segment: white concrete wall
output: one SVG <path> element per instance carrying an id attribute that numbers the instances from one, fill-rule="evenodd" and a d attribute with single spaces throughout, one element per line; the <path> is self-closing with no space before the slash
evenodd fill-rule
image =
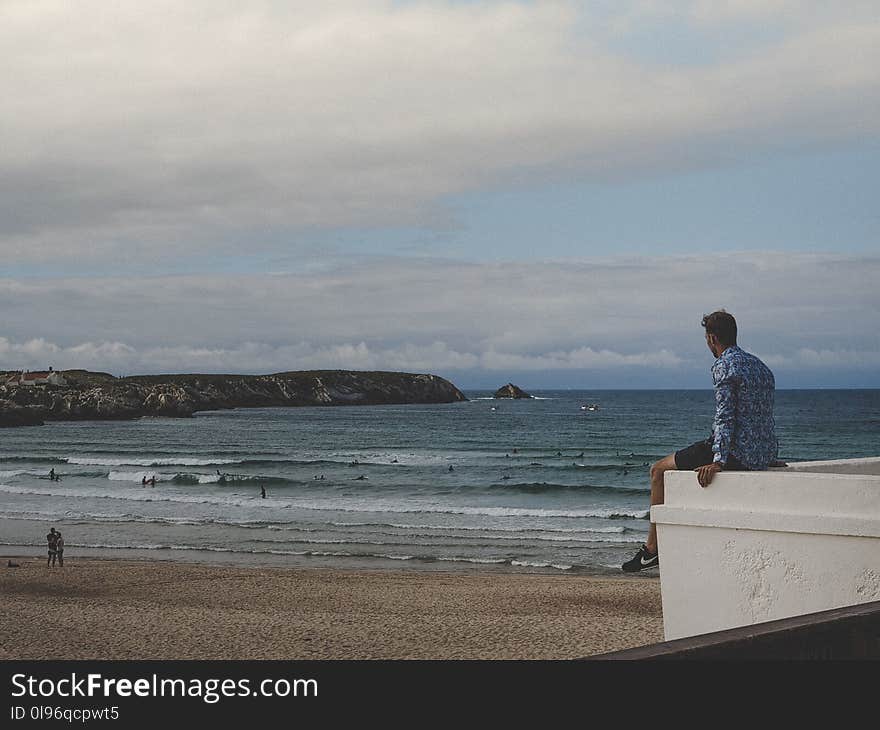
<path id="1" fill-rule="evenodd" d="M 762 472 L 727 472 L 717 475 L 706 490 L 700 487 L 692 471 L 666 472 L 665 504 L 652 507 L 651 516 L 657 525 L 665 638 L 669 640 L 880 599 L 880 458 L 828 462 L 804 462 Z"/>

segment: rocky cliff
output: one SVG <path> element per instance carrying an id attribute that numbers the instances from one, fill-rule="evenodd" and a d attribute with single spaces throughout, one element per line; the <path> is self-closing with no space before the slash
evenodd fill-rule
<path id="1" fill-rule="evenodd" d="M 68 387 L 0 385 L 0 426 L 33 425 L 52 420 L 130 419 L 146 416 L 187 417 L 198 411 L 250 407 L 360 405 L 423 403 L 446 403 L 468 400 L 450 381 L 433 375 L 386 372 L 335 371 L 288 372 L 262 376 L 246 375 L 166 375 L 117 378 L 109 374 L 84 371 L 63 371 Z"/>

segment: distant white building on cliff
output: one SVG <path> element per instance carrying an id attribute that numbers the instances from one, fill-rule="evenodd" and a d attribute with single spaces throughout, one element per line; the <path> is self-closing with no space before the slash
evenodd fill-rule
<path id="1" fill-rule="evenodd" d="M 7 385 L 36 386 L 45 385 L 66 386 L 67 382 L 61 374 L 50 367 L 48 371 L 23 371 L 17 375 L 10 376 L 6 381 Z"/>

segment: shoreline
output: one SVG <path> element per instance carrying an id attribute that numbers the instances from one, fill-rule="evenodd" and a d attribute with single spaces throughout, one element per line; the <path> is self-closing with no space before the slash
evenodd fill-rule
<path id="1" fill-rule="evenodd" d="M 613 577 L 536 573 L 464 572 L 456 570 L 403 570 L 227 565 L 163 560 L 69 556 L 64 568 L 46 568 L 45 559 L 5 549 L 0 567 L 0 618 L 5 628 L 0 659 L 573 659 L 663 641 L 659 577 L 637 576 Z M 21 567 L 6 568 L 9 559 Z"/>
<path id="2" fill-rule="evenodd" d="M 174 539 L 164 539 L 156 544 L 145 544 L 149 539 L 133 545 L 97 544 L 80 544 L 69 539 L 66 544 L 68 556 L 87 559 L 130 560 L 252 567 L 271 567 L 363 571 L 392 571 L 407 572 L 516 575 L 523 574 L 592 577 L 614 577 L 620 574 L 619 564 L 630 557 L 634 548 L 625 547 L 612 563 L 595 563 L 588 566 L 559 566 L 548 561 L 513 564 L 509 561 L 494 561 L 408 557 L 404 559 L 385 556 L 342 555 L 336 554 L 255 551 L 189 546 L 175 543 Z M 45 541 L 23 541 L 23 526 L 31 526 L 29 534 L 39 534 L 48 528 L 37 519 L 10 519 L 3 516 L 0 520 L 0 532 L 6 526 L 14 535 L 12 540 L 0 544 L 0 560 L 6 560 L 6 556 L 29 556 L 37 559 L 46 554 Z M 66 532 L 64 521 L 51 520 L 47 525 L 61 526 L 62 531 Z"/>
<path id="3" fill-rule="evenodd" d="M 631 580 L 648 579 L 659 576 L 642 573 L 625 574 L 617 567 L 564 569 L 556 568 L 551 565 L 511 565 L 507 563 L 493 563 L 415 559 L 405 560 L 353 557 L 349 558 L 241 552 L 233 551 L 213 551 L 197 548 L 84 547 L 66 543 L 66 559 L 79 561 L 138 562 L 262 569 L 317 570 L 374 573 L 477 575 L 572 577 L 583 578 L 611 578 L 624 577 Z M 46 558 L 46 545 L 0 543 L 0 568 L 8 559 L 40 562 Z"/>

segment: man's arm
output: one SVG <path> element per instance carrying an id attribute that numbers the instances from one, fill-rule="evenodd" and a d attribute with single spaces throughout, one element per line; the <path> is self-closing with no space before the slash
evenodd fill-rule
<path id="1" fill-rule="evenodd" d="M 710 484 L 715 474 L 724 468 L 729 458 L 733 432 L 736 408 L 737 388 L 738 383 L 734 377 L 727 374 L 722 368 L 713 369 L 713 380 L 715 384 L 716 408 L 715 417 L 713 425 L 713 447 L 714 459 L 712 463 L 696 469 L 699 484 L 705 488 Z"/>
<path id="2" fill-rule="evenodd" d="M 719 369 L 718 373 L 713 373 L 715 382 L 715 389 L 716 407 L 713 431 L 713 442 L 714 462 L 724 467 L 729 459 L 735 419 L 738 382 L 737 377 Z"/>

